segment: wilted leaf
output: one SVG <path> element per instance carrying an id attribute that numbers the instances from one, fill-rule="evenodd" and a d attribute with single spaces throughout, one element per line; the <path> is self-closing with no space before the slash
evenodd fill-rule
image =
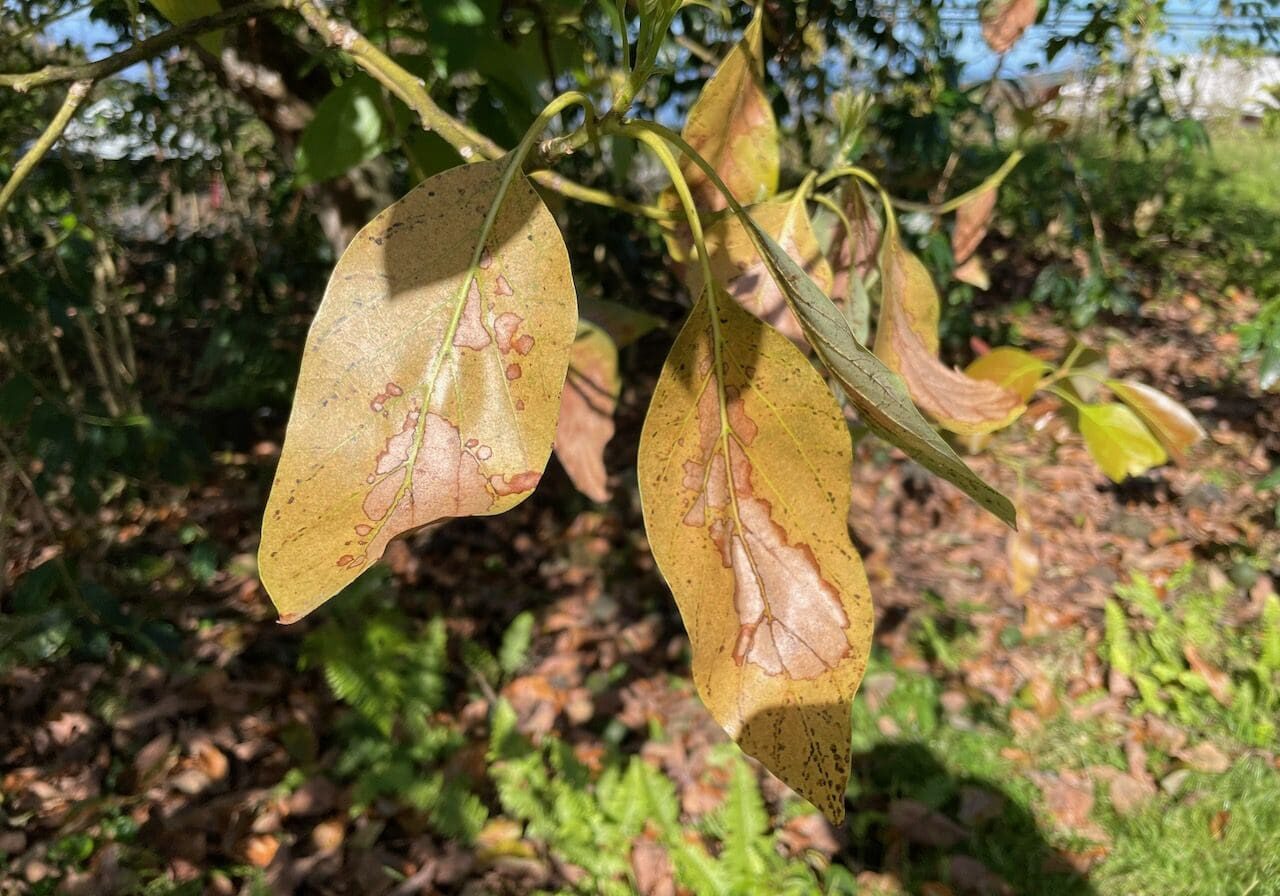
<path id="1" fill-rule="evenodd" d="M 875 354 L 891 369 L 901 374 L 915 403 L 946 429 L 962 434 L 989 432 L 1005 427 L 1026 409 L 1018 395 L 990 381 L 974 379 L 945 365 L 937 358 L 938 342 L 939 298 L 930 274 L 917 257 L 903 246 L 891 231 L 882 252 L 882 272 L 881 307 L 875 342 Z"/>
<path id="2" fill-rule="evenodd" d="M 830 262 L 833 272 L 832 299 L 852 301 L 855 276 L 862 284 L 876 267 L 882 234 L 880 221 L 867 198 L 862 184 L 850 178 L 842 189 L 841 206 L 848 228 L 841 222 L 837 222 L 833 241 L 829 251 Z"/>
<path id="3" fill-rule="evenodd" d="M 990 286 L 990 277 L 980 256 L 974 255 L 954 269 L 953 275 L 957 280 L 985 292 Z"/>
<path id="4" fill-rule="evenodd" d="M 314 115 L 302 131 L 296 157 L 296 177 L 299 185 L 321 182 L 344 174 L 351 169 L 381 154 L 385 149 L 383 121 L 379 106 L 378 92 L 382 89 L 369 75 L 357 74 L 326 95 L 317 106 Z"/>
<path id="5" fill-rule="evenodd" d="M 379 557 L 394 536 L 449 517 L 498 514 L 523 500 L 538 483 L 550 451 L 577 314 L 566 249 L 551 215 L 523 176 L 509 166 L 509 158 L 449 170 L 429 179 L 373 219 L 355 238 L 336 266 L 308 336 L 291 417 L 265 517 L 259 557 L 261 578 L 285 621 L 292 621 L 325 601 Z M 496 205 L 496 213 L 486 233 L 486 216 Z"/>
<path id="6" fill-rule="evenodd" d="M 801 346 L 806 344 L 800 325 L 738 216 L 728 215 L 713 224 L 705 235 L 713 276 L 739 304 Z M 831 291 L 833 278 L 830 266 L 821 252 L 808 215 L 803 195 L 798 192 L 793 199 L 768 201 L 749 209 L 754 221 L 770 235 L 802 268 L 825 294 Z M 695 267 L 690 292 L 700 296 L 703 287 L 700 267 Z"/>
<path id="7" fill-rule="evenodd" d="M 1139 415 L 1177 463 L 1183 463 L 1186 452 L 1206 436 L 1205 431 L 1187 408 L 1175 400 L 1153 388 L 1137 381 L 1108 379 L 1107 386 Z"/>
<path id="8" fill-rule="evenodd" d="M 1027 28 L 1034 24 L 1039 12 L 1039 0 L 987 0 L 981 8 L 980 16 L 983 36 L 989 46 L 997 53 L 1005 53 L 1018 41 Z"/>
<path id="9" fill-rule="evenodd" d="M 744 204 L 758 202 L 777 193 L 779 170 L 779 144 L 776 121 L 763 86 L 764 66 L 761 21 L 762 6 L 758 6 L 755 15 L 737 45 L 728 53 L 689 110 L 682 136 L 715 170 L 735 197 Z M 681 167 L 698 207 L 710 211 L 724 209 L 727 201 L 700 168 L 686 160 Z M 674 197 L 669 194 L 671 207 L 675 207 Z"/>
<path id="10" fill-rule="evenodd" d="M 966 369 L 965 373 L 972 378 L 993 382 L 1014 393 L 1025 403 L 1034 394 L 1037 384 L 1051 368 L 1048 363 L 1020 349 L 1005 346 L 996 348 L 974 360 Z"/>
<path id="11" fill-rule="evenodd" d="M 899 448 L 927 468 L 951 482 L 1010 526 L 1015 525 L 1015 511 L 1009 499 L 974 474 L 925 420 L 910 399 L 903 381 L 853 337 L 848 321 L 786 252 L 765 232 L 753 223 L 751 229 L 757 246 L 794 311 L 811 346 L 840 383 L 849 401 L 855 406 L 870 429 Z"/>
<path id="12" fill-rule="evenodd" d="M 582 320 L 571 350 L 568 372 L 562 396 L 554 446 L 555 454 L 578 490 L 594 501 L 605 502 L 610 496 L 603 456 L 605 447 L 615 432 L 614 414 L 620 389 L 616 345 L 606 332 Z"/>
<path id="13" fill-rule="evenodd" d="M 1082 404 L 1077 407 L 1079 415 L 1079 427 L 1087 448 L 1097 464 L 1109 478 L 1118 483 L 1130 476 L 1140 475 L 1168 460 L 1165 451 L 1137 416 L 1128 408 L 1118 404 Z"/>
<path id="14" fill-rule="evenodd" d="M 989 230 L 997 199 L 997 188 L 993 186 L 981 192 L 961 205 L 956 212 L 956 221 L 951 237 L 952 253 L 957 266 L 968 261 L 986 236 Z"/>
<path id="15" fill-rule="evenodd" d="M 713 716 L 740 745 L 837 823 L 843 817 L 844 793 L 850 768 L 850 703 L 865 670 L 872 624 L 871 602 L 864 569 L 847 531 L 852 453 L 846 422 L 825 383 L 796 347 L 717 291 L 700 299 L 672 349 L 652 399 L 639 446 L 638 474 L 646 527 L 653 555 L 675 596 L 692 643 L 694 681 Z"/>
<path id="16" fill-rule="evenodd" d="M 221 12 L 222 7 L 219 0 L 150 0 L 152 6 L 168 21 L 176 26 Z M 200 47 L 216 57 L 221 55 L 224 43 L 225 29 L 219 29 L 203 34 L 195 40 Z"/>

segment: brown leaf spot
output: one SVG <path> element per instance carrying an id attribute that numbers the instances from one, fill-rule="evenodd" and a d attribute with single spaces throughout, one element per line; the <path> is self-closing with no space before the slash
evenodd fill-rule
<path id="1" fill-rule="evenodd" d="M 358 536 L 363 537 L 367 535 L 372 531 L 372 527 L 366 524 L 359 524 L 354 527 L 354 530 Z"/>
<path id="2" fill-rule="evenodd" d="M 521 316 L 513 312 L 503 312 L 494 321 L 494 330 L 498 343 L 499 350 L 504 354 L 511 353 L 519 326 L 524 321 Z"/>
<path id="3" fill-rule="evenodd" d="M 351 554 L 347 554 L 338 558 L 337 565 L 344 568 L 355 559 Z"/>
<path id="4" fill-rule="evenodd" d="M 495 292 L 500 296 L 510 296 L 515 293 L 508 280 L 503 275 L 499 275 L 496 280 L 495 287 Z"/>
<path id="5" fill-rule="evenodd" d="M 727 414 L 732 434 L 721 437 L 718 391 L 709 388 L 698 403 L 702 460 L 685 462 L 684 486 L 698 495 L 682 522 L 690 527 L 705 528 L 720 552 L 723 565 L 734 572 L 734 606 L 741 624 L 733 655 L 736 664 L 753 663 L 770 675 L 785 675 L 793 679 L 814 678 L 834 668 L 849 652 L 848 619 L 835 589 L 823 578 L 816 559 L 807 544 L 790 545 L 785 531 L 773 520 L 771 503 L 753 493 L 752 464 L 745 450 L 756 436 L 757 426 L 747 415 L 737 390 L 726 389 Z"/>
<path id="6" fill-rule="evenodd" d="M 403 390 L 400 386 L 393 382 L 388 382 L 384 388 L 386 394 L 390 397 L 398 397 L 403 395 Z"/>
<path id="7" fill-rule="evenodd" d="M 473 278 L 470 285 L 464 307 L 453 340 L 454 346 L 469 348 L 477 351 L 490 345 L 491 338 L 482 321 L 481 295 L 477 281 Z"/>
<path id="8" fill-rule="evenodd" d="M 505 475 L 495 475 L 490 477 L 489 481 L 494 491 L 500 496 L 504 496 L 532 491 L 541 479 L 541 471 L 529 470 L 509 477 Z"/>
<path id="9" fill-rule="evenodd" d="M 522 370 L 520 364 L 514 362 L 507 365 L 505 372 L 506 379 L 509 381 L 513 381 L 519 379 L 522 375 Z"/>
<path id="10" fill-rule="evenodd" d="M 488 270 L 492 263 L 492 256 L 490 252 L 486 247 L 482 251 L 479 262 L 479 268 Z"/>

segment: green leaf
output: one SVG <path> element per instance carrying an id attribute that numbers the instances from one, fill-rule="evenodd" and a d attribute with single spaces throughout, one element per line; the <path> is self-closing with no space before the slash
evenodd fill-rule
<path id="1" fill-rule="evenodd" d="M 753 223 L 750 229 L 773 277 L 785 294 L 815 352 L 840 383 L 851 403 L 857 408 L 870 429 L 933 472 L 947 479 L 1007 524 L 1016 527 L 1016 512 L 1012 501 L 974 474 L 914 406 L 902 380 L 855 339 L 846 319 L 793 259 L 766 233 Z"/>
<path id="2" fill-rule="evenodd" d="M 174 25 L 181 25 L 199 18 L 203 18 L 218 13 L 222 8 L 219 0 L 150 0 L 152 6 L 168 21 Z M 196 39 L 199 46 L 215 57 L 220 56 L 223 47 L 225 30 L 219 29 L 207 33 Z"/>
<path id="3" fill-rule="evenodd" d="M 1167 461 L 1167 456 L 1164 449 L 1133 411 L 1120 404 L 1082 404 L 1077 406 L 1079 427 L 1087 448 L 1097 464 L 1109 478 L 1118 483 L 1130 476 L 1138 476 Z"/>
<path id="4" fill-rule="evenodd" d="M 380 109 L 380 87 L 370 76 L 359 74 L 345 81 L 322 99 L 316 108 L 314 116 L 302 132 L 296 158 L 296 178 L 300 186 L 332 179 L 385 152 L 389 141 Z"/>

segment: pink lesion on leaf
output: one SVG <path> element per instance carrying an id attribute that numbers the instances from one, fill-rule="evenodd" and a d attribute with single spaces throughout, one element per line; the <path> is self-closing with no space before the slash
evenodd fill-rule
<path id="1" fill-rule="evenodd" d="M 731 570 L 734 578 L 734 607 L 740 624 L 732 655 L 739 667 L 750 662 L 770 676 L 784 675 L 792 679 L 811 679 L 834 669 L 851 651 L 846 631 L 848 619 L 836 589 L 823 576 L 817 559 L 807 544 L 791 543 L 784 529 L 774 520 L 772 504 L 754 492 L 752 462 L 747 453 L 759 430 L 747 414 L 739 392 L 731 386 L 724 391 L 730 433 L 722 435 L 718 389 L 706 388 L 698 404 L 701 460 L 685 461 L 683 485 L 697 496 L 682 520 L 685 525 L 705 530 L 718 550 L 724 567 Z"/>
<path id="2" fill-rule="evenodd" d="M 491 342 L 491 337 L 482 320 L 482 299 L 477 279 L 473 277 L 470 283 L 462 312 L 453 339 L 453 344 L 458 347 L 467 348 L 478 351 L 488 346 Z"/>
<path id="3" fill-rule="evenodd" d="M 511 476 L 503 475 L 494 475 L 488 478 L 495 493 L 502 497 L 532 491 L 538 484 L 542 475 L 540 471 L 531 470 L 518 473 Z"/>
<path id="4" fill-rule="evenodd" d="M 509 296 L 514 295 L 514 291 L 506 277 L 500 274 L 496 279 L 495 284 L 495 292 L 500 296 Z"/>
<path id="5" fill-rule="evenodd" d="M 518 330 L 523 321 L 521 316 L 513 312 L 505 312 L 497 316 L 494 322 L 494 327 L 499 349 L 503 354 L 509 354 L 513 351 L 522 356 L 527 355 L 534 345 L 535 341 L 529 333 L 519 334 Z"/>
<path id="6" fill-rule="evenodd" d="M 505 371 L 505 376 L 508 381 L 513 381 L 519 379 L 522 375 L 522 369 L 520 364 L 514 362 L 507 365 Z"/>
<path id="7" fill-rule="evenodd" d="M 384 387 L 384 391 L 374 396 L 370 403 L 371 409 L 376 413 L 381 413 L 385 406 L 386 402 L 393 398 L 403 395 L 403 389 L 394 382 L 388 382 Z"/>

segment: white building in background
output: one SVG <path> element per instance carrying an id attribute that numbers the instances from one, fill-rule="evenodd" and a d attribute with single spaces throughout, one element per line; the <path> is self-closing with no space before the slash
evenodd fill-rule
<path id="1" fill-rule="evenodd" d="M 1280 109 L 1280 57 L 1261 57 L 1249 60 L 1225 58 L 1202 54 L 1188 54 L 1169 58 L 1164 56 L 1159 62 L 1161 69 L 1177 63 L 1183 66 L 1182 77 L 1176 84 L 1165 84 L 1165 100 L 1180 110 L 1200 119 L 1228 116 L 1251 118 L 1261 117 L 1267 109 Z M 1095 79 L 1075 78 L 1063 84 L 1060 95 L 1069 109 L 1073 105 L 1085 112 L 1092 109 L 1094 101 L 1114 85 L 1114 78 L 1100 77 Z M 1144 84 L 1149 80 L 1150 64 L 1138 74 L 1138 83 Z"/>

